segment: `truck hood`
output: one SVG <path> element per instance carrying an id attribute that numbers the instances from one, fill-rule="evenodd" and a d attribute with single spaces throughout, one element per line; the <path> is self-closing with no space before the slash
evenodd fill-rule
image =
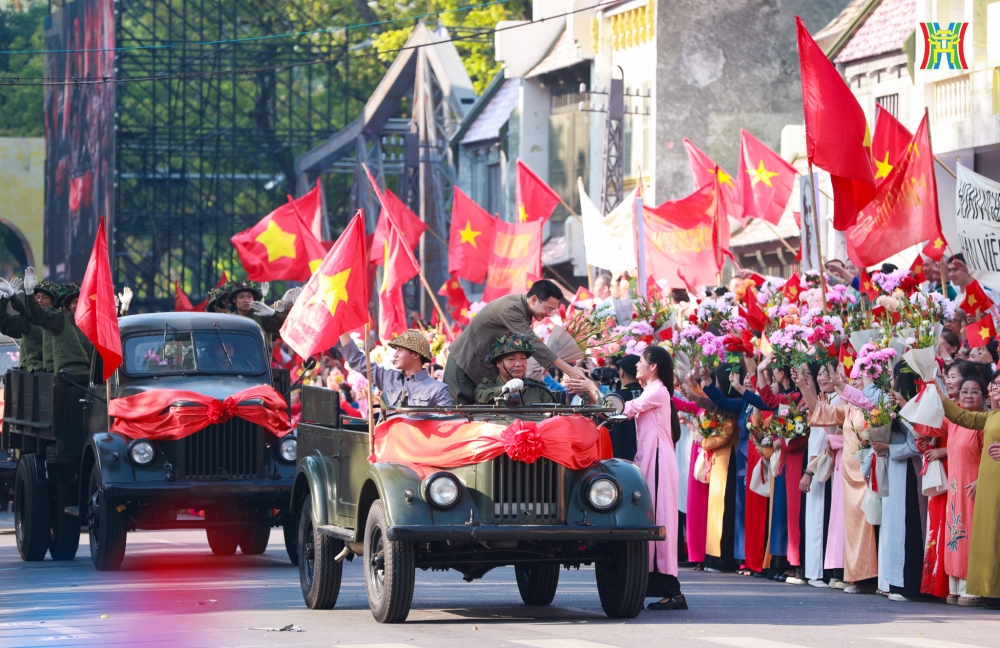
<path id="1" fill-rule="evenodd" d="M 236 376 L 178 376 L 144 380 L 130 383 L 119 387 L 115 394 L 116 399 L 144 392 L 167 389 L 193 391 L 209 396 L 218 400 L 222 400 L 234 393 L 262 384 L 270 385 L 270 381 L 262 380 L 258 377 L 250 378 L 243 378 Z"/>

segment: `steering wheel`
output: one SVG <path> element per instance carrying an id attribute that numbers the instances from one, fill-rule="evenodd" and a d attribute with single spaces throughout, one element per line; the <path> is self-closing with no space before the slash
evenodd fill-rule
<path id="1" fill-rule="evenodd" d="M 201 367 L 208 370 L 220 370 L 225 369 L 253 371 L 253 366 L 249 361 L 243 358 L 235 357 L 231 356 L 230 358 L 220 358 Z"/>

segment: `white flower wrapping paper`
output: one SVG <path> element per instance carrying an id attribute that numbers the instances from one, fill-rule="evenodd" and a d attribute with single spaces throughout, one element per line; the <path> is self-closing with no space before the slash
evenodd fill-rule
<path id="1" fill-rule="evenodd" d="M 948 484 L 947 475 L 943 463 L 939 460 L 934 460 L 928 463 L 922 479 L 922 494 L 927 497 L 931 497 L 947 493 L 948 489 Z"/>
<path id="2" fill-rule="evenodd" d="M 940 428 L 944 419 L 944 409 L 939 393 L 933 384 L 929 384 L 912 399 L 901 408 L 899 415 L 913 424 L 922 424 L 934 428 Z M 936 359 L 936 350 L 932 347 L 918 349 L 912 349 L 904 354 L 903 358 L 912 369 L 919 375 L 920 379 L 929 383 L 933 383 L 938 375 L 938 365 Z"/>
<path id="3" fill-rule="evenodd" d="M 750 489 L 755 493 L 763 497 L 770 497 L 770 484 L 771 478 L 769 461 L 761 457 L 753 469 L 750 482 Z"/>
<path id="4" fill-rule="evenodd" d="M 694 467 L 694 475 L 697 480 L 704 484 L 710 483 L 711 467 L 711 463 L 708 451 L 703 448 L 697 447 L 698 455 Z"/>
<path id="5" fill-rule="evenodd" d="M 849 336 L 850 342 L 855 352 L 860 351 L 861 348 L 870 341 L 878 336 L 878 332 L 874 329 L 868 329 L 866 330 L 852 332 Z"/>
<path id="6" fill-rule="evenodd" d="M 780 475 L 781 460 L 782 452 L 780 448 L 776 446 L 772 455 L 770 459 L 770 468 L 771 474 L 776 475 Z"/>
<path id="7" fill-rule="evenodd" d="M 889 496 L 889 492 L 888 457 L 881 457 L 873 455 L 875 482 L 877 486 L 877 495 L 881 498 L 885 498 Z"/>
<path id="8" fill-rule="evenodd" d="M 882 500 L 869 487 L 865 492 L 860 509 L 865 513 L 866 521 L 873 526 L 877 525 L 881 525 L 882 519 Z"/>

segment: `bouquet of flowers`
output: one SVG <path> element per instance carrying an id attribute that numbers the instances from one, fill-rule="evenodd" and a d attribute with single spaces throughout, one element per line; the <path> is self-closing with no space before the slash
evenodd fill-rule
<path id="1" fill-rule="evenodd" d="M 933 320 L 946 313 L 949 305 L 952 318 L 954 314 L 954 304 L 940 295 L 932 293 L 929 297 L 923 293 L 916 293 L 907 301 L 903 317 L 913 330 L 912 336 L 907 338 L 906 342 L 911 348 L 902 355 L 907 364 L 919 377 L 917 381 L 919 388 L 917 394 L 904 405 L 899 414 L 912 423 L 926 425 L 933 428 L 940 428 L 944 418 L 944 409 L 940 396 L 934 386 L 939 370 L 936 355 L 936 346 L 941 326 Z"/>
<path id="2" fill-rule="evenodd" d="M 761 455 L 769 459 L 773 450 L 774 440 L 773 431 L 771 425 L 771 420 L 774 414 L 770 412 L 756 412 L 747 420 L 747 426 L 750 437 L 756 446 Z"/>
<path id="3" fill-rule="evenodd" d="M 864 378 L 870 380 L 884 393 L 888 393 L 891 386 L 891 372 L 889 368 L 890 363 L 897 354 L 895 350 L 887 348 L 880 349 L 871 343 L 866 343 L 860 349 L 849 377 L 856 379 Z"/>
<path id="4" fill-rule="evenodd" d="M 697 343 L 698 338 L 703 334 L 702 330 L 693 324 L 689 324 L 682 329 L 677 336 L 676 349 L 683 352 L 690 358 L 697 357 L 700 351 L 700 348 Z"/>
<path id="5" fill-rule="evenodd" d="M 790 324 L 773 333 L 770 338 L 773 356 L 773 363 L 778 366 L 789 367 L 795 367 L 811 359 L 808 340 L 814 331 L 799 324 Z"/>
<path id="6" fill-rule="evenodd" d="M 702 329 L 708 331 L 721 331 L 724 324 L 735 314 L 732 302 L 733 295 L 729 293 L 715 300 L 706 299 L 701 302 L 696 312 L 693 316 Z"/>
<path id="7" fill-rule="evenodd" d="M 621 340 L 622 335 L 614 330 L 614 320 L 612 316 L 602 315 L 593 310 L 582 310 L 574 312 L 561 326 L 569 336 L 573 338 L 581 350 L 606 346 Z"/>
<path id="8" fill-rule="evenodd" d="M 771 420 L 771 432 L 773 438 L 780 438 L 787 441 L 806 435 L 808 431 L 805 412 L 797 407 L 797 405 L 782 405 L 774 415 Z"/>
<path id="9" fill-rule="evenodd" d="M 676 317 L 677 307 L 663 296 L 662 291 L 658 290 L 649 290 L 647 299 L 638 298 L 634 305 L 636 320 L 642 320 L 649 324 L 654 331 L 659 331 L 672 325 Z"/>
<path id="10" fill-rule="evenodd" d="M 725 418 L 719 413 L 715 411 L 705 410 L 700 417 L 698 432 L 700 436 L 705 439 L 725 434 Z"/>
<path id="11" fill-rule="evenodd" d="M 852 310 L 856 310 L 858 299 L 855 293 L 849 289 L 846 285 L 838 284 L 830 287 L 827 291 L 826 295 L 828 308 L 830 313 L 845 319 Z"/>
<path id="12" fill-rule="evenodd" d="M 744 356 L 752 356 L 754 352 L 753 341 L 753 335 L 749 330 L 745 329 L 725 335 L 723 339 L 723 344 L 726 354 L 726 360 L 731 372 L 738 372 L 743 361 Z"/>
<path id="13" fill-rule="evenodd" d="M 723 338 L 710 332 L 704 332 L 699 336 L 695 342 L 700 352 L 701 366 L 711 369 L 716 368 L 726 357 L 725 350 L 723 344 Z"/>

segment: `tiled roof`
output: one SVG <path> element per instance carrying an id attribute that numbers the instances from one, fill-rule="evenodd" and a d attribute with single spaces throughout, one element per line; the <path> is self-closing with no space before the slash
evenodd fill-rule
<path id="1" fill-rule="evenodd" d="M 851 0 L 845 8 L 836 17 L 820 30 L 813 34 L 813 37 L 821 47 L 825 48 L 826 44 L 830 43 L 846 29 L 869 0 Z"/>
<path id="2" fill-rule="evenodd" d="M 515 79 L 509 79 L 504 81 L 502 86 L 484 107 L 462 139 L 460 143 L 469 143 L 499 138 L 500 129 L 509 117 L 518 100 L 519 94 L 519 82 Z"/>
<path id="3" fill-rule="evenodd" d="M 530 78 L 569 67 L 584 60 L 580 53 L 580 49 L 576 42 L 568 36 L 568 32 L 564 30 L 546 56 L 529 72 L 525 76 Z"/>
<path id="4" fill-rule="evenodd" d="M 883 0 L 852 37 L 837 56 L 835 60 L 839 63 L 854 61 L 891 52 L 900 52 L 904 41 L 916 25 L 916 0 Z"/>

